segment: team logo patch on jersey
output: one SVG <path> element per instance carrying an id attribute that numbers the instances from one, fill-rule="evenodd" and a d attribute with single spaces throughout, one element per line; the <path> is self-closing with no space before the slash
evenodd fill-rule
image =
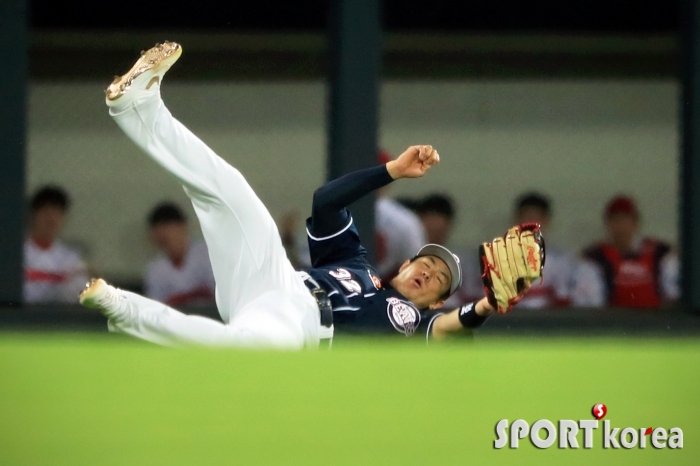
<path id="1" fill-rule="evenodd" d="M 388 303 L 387 310 L 387 314 L 389 319 L 396 330 L 409 336 L 415 333 L 416 329 L 420 323 L 421 317 L 417 309 L 411 304 L 405 301 L 400 300 L 397 298 L 391 297 L 386 299 Z"/>
<path id="2" fill-rule="evenodd" d="M 367 270 L 369 276 L 375 288 L 375 289 L 380 290 L 382 287 L 382 283 L 381 279 L 377 276 L 372 274 L 370 270 Z"/>

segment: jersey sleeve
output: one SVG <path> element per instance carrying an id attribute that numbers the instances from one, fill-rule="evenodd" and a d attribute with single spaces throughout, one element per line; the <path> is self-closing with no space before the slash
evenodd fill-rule
<path id="1" fill-rule="evenodd" d="M 67 303 L 77 303 L 79 294 L 89 280 L 87 266 L 77 251 L 64 246 L 63 249 L 63 262 L 62 267 L 65 272 L 65 281 L 58 286 L 56 290 L 56 300 Z"/>
<path id="2" fill-rule="evenodd" d="M 449 312 L 424 312 L 421 321 L 420 332 L 425 334 L 426 342 L 429 343 L 432 336 L 431 332 L 434 323 L 440 316 L 452 313 L 457 313 L 463 332 L 467 335 L 472 335 L 474 330 L 480 327 L 485 323 L 489 316 L 481 316 L 476 313 L 476 302 L 471 302 Z"/>
<path id="3" fill-rule="evenodd" d="M 421 324 L 418 329 L 425 335 L 426 343 L 429 343 L 431 339 L 432 326 L 435 320 L 439 317 L 445 313 L 442 312 L 438 312 L 434 313 L 424 313 L 421 320 Z"/>
<path id="4" fill-rule="evenodd" d="M 556 267 L 549 271 L 544 272 L 551 276 L 555 295 L 555 300 L 553 304 L 561 306 L 570 305 L 575 284 L 575 279 L 574 275 L 576 268 L 574 259 L 569 255 L 565 253 L 561 253 L 557 256 Z"/>
<path id="5" fill-rule="evenodd" d="M 316 190 L 313 198 L 312 215 L 307 221 L 307 229 L 312 267 L 317 267 L 339 261 L 347 260 L 360 256 L 366 255 L 366 251 L 361 245 L 359 236 L 347 206 L 371 192 L 394 181 L 383 165 L 350 173 L 330 182 Z"/>
<path id="6" fill-rule="evenodd" d="M 574 306 L 589 307 L 600 307 L 605 305 L 607 300 L 605 287 L 602 270 L 596 264 L 589 260 L 582 260 L 577 267 L 574 276 L 574 285 L 572 295 L 572 302 Z"/>
<path id="7" fill-rule="evenodd" d="M 673 253 L 669 253 L 661 260 L 660 267 L 660 282 L 662 294 L 665 300 L 674 301 L 680 299 L 679 276 L 679 263 L 678 256 Z"/>
<path id="8" fill-rule="evenodd" d="M 355 226 L 351 215 L 347 212 L 345 223 L 338 227 L 337 231 L 324 236 L 315 234 L 311 220 L 307 219 L 307 232 L 310 258 L 312 267 L 321 267 L 326 265 L 343 261 L 357 257 L 362 257 L 366 256 L 366 250 L 361 244 L 359 234 Z"/>

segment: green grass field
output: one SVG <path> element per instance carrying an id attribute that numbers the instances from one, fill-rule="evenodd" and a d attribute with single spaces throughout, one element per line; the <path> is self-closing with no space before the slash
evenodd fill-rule
<path id="1" fill-rule="evenodd" d="M 584 339 L 558 340 L 513 339 L 503 340 L 479 339 L 471 343 L 428 347 L 396 341 L 350 341 L 331 350 L 290 353 L 166 349 L 108 335 L 4 334 L 0 334 L 0 465 L 253 465 L 262 464 L 347 465 L 568 464 L 663 465 L 700 464 L 700 340 L 630 340 Z M 526 420 L 591 419 L 591 406 L 605 402 L 613 427 L 681 427 L 684 433 L 683 450 L 630 449 L 608 450 L 602 449 L 602 427 L 595 432 L 592 450 L 538 450 L 523 439 L 519 450 L 494 450 L 495 425 L 501 418 Z"/>

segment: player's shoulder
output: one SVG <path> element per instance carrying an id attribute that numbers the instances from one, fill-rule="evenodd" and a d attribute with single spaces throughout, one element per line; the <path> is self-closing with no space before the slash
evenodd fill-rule
<path id="1" fill-rule="evenodd" d="M 203 240 L 198 240 L 191 245 L 188 257 L 188 268 L 193 273 L 197 275 L 200 280 L 204 276 L 209 276 L 213 274 L 211 262 L 207 245 Z"/>
<path id="2" fill-rule="evenodd" d="M 376 205 L 378 219 L 383 220 L 389 220 L 413 223 L 417 224 L 420 223 L 420 219 L 417 214 L 391 198 L 378 198 Z"/>
<path id="3" fill-rule="evenodd" d="M 352 215 L 348 212 L 347 219 L 340 225 L 336 225 L 336 228 L 323 234 L 314 229 L 312 223 L 312 218 L 308 218 L 306 221 L 306 234 L 310 243 L 319 244 L 324 244 L 331 243 L 340 239 L 345 239 L 348 233 L 351 235 L 357 235 L 357 230 Z"/>
<path id="4" fill-rule="evenodd" d="M 54 254 L 67 262 L 69 261 L 74 262 L 82 262 L 82 256 L 78 249 L 68 245 L 62 241 L 56 240 L 51 248 L 54 250 Z"/>
<path id="5" fill-rule="evenodd" d="M 425 243 L 425 231 L 424 226 L 417 214 L 391 199 L 385 199 L 383 198 L 378 200 L 376 215 L 376 226 L 377 230 L 388 237 L 393 238 L 399 237 L 404 238 L 403 241 L 410 241 L 413 248 L 416 243 Z"/>
<path id="6" fill-rule="evenodd" d="M 160 253 L 151 259 L 147 264 L 146 268 L 147 274 L 157 276 L 168 271 L 172 269 L 172 265 L 170 261 L 164 253 Z"/>
<path id="7" fill-rule="evenodd" d="M 556 244 L 546 244 L 546 262 L 561 264 L 570 264 L 575 262 L 575 254 L 571 251 Z"/>
<path id="8" fill-rule="evenodd" d="M 598 241 L 588 246 L 583 249 L 581 254 L 583 258 L 591 260 L 597 261 L 605 257 L 606 251 L 611 248 L 606 242 L 602 241 Z"/>
<path id="9" fill-rule="evenodd" d="M 368 273 L 373 274 L 377 274 L 376 268 L 368 261 L 365 255 L 359 255 L 325 265 L 324 268 L 330 269 L 337 268 L 346 268 L 354 273 L 363 275 Z"/>
<path id="10" fill-rule="evenodd" d="M 25 250 L 30 250 L 54 255 L 61 254 L 65 255 L 73 252 L 71 248 L 58 239 L 54 240 L 48 247 L 42 247 L 38 245 L 35 241 L 30 238 L 26 238 L 24 244 Z"/>
<path id="11" fill-rule="evenodd" d="M 598 279 L 602 278 L 603 268 L 600 262 L 584 256 L 574 264 L 573 271 L 574 275 L 577 281 L 585 281 L 589 279 Z"/>
<path id="12" fill-rule="evenodd" d="M 203 257 L 208 259 L 208 248 L 205 241 L 200 239 L 201 240 L 195 240 L 191 242 L 189 250 L 190 255 L 197 258 L 201 258 Z"/>
<path id="13" fill-rule="evenodd" d="M 667 242 L 661 239 L 652 237 L 645 237 L 642 241 L 645 247 L 653 250 L 658 255 L 664 255 L 672 251 L 672 246 Z"/>
<path id="14" fill-rule="evenodd" d="M 25 257 L 29 257 L 39 252 L 40 250 L 34 243 L 30 238 L 26 238 L 23 245 L 24 253 Z"/>

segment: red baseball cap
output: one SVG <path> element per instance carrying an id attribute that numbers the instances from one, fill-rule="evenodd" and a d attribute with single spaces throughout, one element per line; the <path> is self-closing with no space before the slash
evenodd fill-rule
<path id="1" fill-rule="evenodd" d="M 608 217 L 615 214 L 631 214 L 638 217 L 639 213 L 636 204 L 633 199 L 627 196 L 617 196 L 609 201 L 606 207 L 605 212 L 605 216 Z"/>

